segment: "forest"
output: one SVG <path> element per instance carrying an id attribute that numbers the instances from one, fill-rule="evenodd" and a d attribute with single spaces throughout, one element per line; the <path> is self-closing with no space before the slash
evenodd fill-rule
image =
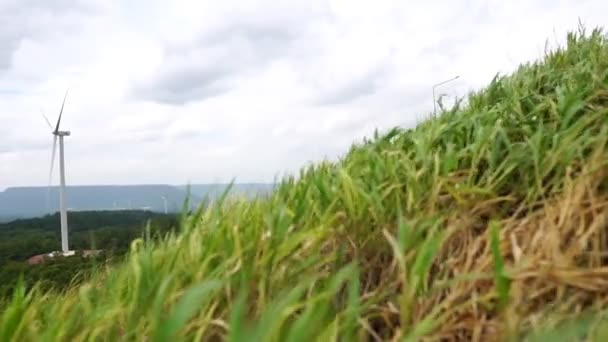
<path id="1" fill-rule="evenodd" d="M 41 264 L 31 265 L 27 263 L 28 257 L 60 250 L 59 213 L 31 219 L 22 219 L 0 224 L 0 302 L 10 296 L 15 286 L 19 281 L 23 281 L 27 287 L 36 283 L 45 290 L 64 290 L 68 285 L 84 280 L 94 268 L 94 266 L 117 261 L 126 254 L 132 241 L 148 233 L 152 236 L 160 237 L 177 227 L 177 216 L 173 214 L 166 214 L 137 210 L 122 210 L 118 211 L 92 211 L 72 212 L 68 213 L 70 249 L 78 251 L 75 256 L 65 258 L 61 257 L 50 259 Z M 101 250 L 100 254 L 94 257 L 83 257 L 81 250 Z"/>

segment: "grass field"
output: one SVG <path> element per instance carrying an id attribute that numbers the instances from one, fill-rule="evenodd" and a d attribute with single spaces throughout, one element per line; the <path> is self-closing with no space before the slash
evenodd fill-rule
<path id="1" fill-rule="evenodd" d="M 135 340 L 140 341 L 210 340 L 250 341 L 451 340 L 571 340 L 577 336 L 596 341 L 608 340 L 608 322 L 603 321 L 608 300 L 608 42 L 602 30 L 587 32 L 581 29 L 568 35 L 566 47 L 547 52 L 543 61 L 523 65 L 511 75 L 498 77 L 481 91 L 469 95 L 464 104 L 409 130 L 395 129 L 352 147 L 337 163 L 323 162 L 304 169 L 292 178 L 284 178 L 270 198 L 247 201 L 228 199 L 213 204 L 210 209 L 183 216 L 179 232 L 162 239 L 136 240 L 123 264 L 108 270 L 102 266 L 89 282 L 63 293 L 42 293 L 27 283 L 2 310 L 0 318 L 0 341 L 35 341 Z"/>

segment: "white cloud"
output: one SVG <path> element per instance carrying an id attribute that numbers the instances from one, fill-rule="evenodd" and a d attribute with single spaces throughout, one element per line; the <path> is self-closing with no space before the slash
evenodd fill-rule
<path id="1" fill-rule="evenodd" d="M 412 125 L 432 110 L 431 85 L 460 74 L 460 78 L 437 90 L 450 96 L 464 96 L 467 91 L 484 85 L 498 72 L 510 72 L 520 63 L 541 57 L 546 41 L 564 41 L 566 32 L 577 28 L 579 19 L 589 27 L 602 24 L 608 6 L 601 0 L 523 1 L 472 0 L 437 3 L 426 2 L 345 0 L 280 2 L 272 1 L 126 1 L 4 0 L 0 5 L 0 101 L 4 104 L 0 117 L 0 187 L 46 184 L 52 136 L 39 113 L 41 108 L 54 121 L 65 89 L 70 88 L 63 125 L 74 134 L 65 141 L 69 184 L 174 183 L 228 181 L 272 181 L 275 176 L 295 171 L 309 161 L 341 156 L 353 141 L 394 125 Z"/>

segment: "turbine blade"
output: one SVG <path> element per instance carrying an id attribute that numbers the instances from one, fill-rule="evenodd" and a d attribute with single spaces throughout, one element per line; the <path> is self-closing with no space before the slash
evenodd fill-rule
<path id="1" fill-rule="evenodd" d="M 57 139 L 58 137 L 55 135 L 54 137 L 52 151 L 50 168 L 49 175 L 49 187 L 50 187 L 52 180 L 52 174 L 54 167 L 54 162 L 56 153 Z"/>
<path id="2" fill-rule="evenodd" d="M 49 178 L 47 190 L 47 199 L 49 211 L 50 213 L 50 200 L 52 179 L 52 175 L 54 167 L 54 162 L 56 153 L 57 141 L 58 137 L 55 134 L 53 141 L 52 151 L 50 168 L 49 173 Z"/>
<path id="3" fill-rule="evenodd" d="M 62 105 L 58 119 L 57 124 L 55 129 L 55 133 L 57 133 L 59 130 L 61 120 L 64 107 L 68 92 L 68 90 L 66 90 L 66 91 Z"/>
<path id="4" fill-rule="evenodd" d="M 43 112 L 42 109 L 40 112 L 43 117 L 45 120 L 47 124 L 51 130 L 53 129 L 52 125 L 49 120 Z"/>

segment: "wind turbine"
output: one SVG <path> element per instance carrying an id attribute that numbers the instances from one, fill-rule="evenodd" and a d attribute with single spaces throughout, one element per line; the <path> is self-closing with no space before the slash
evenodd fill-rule
<path id="1" fill-rule="evenodd" d="M 164 213 L 167 214 L 168 212 L 167 197 L 163 195 L 161 197 L 163 201 L 164 205 Z"/>
<path id="2" fill-rule="evenodd" d="M 60 131 L 60 125 L 63 111 L 68 92 L 66 91 L 55 128 L 53 128 L 47 117 L 42 113 L 54 136 L 50 169 L 49 176 L 49 188 L 51 183 L 57 144 L 57 140 L 59 140 L 59 152 L 60 174 L 59 202 L 60 206 L 61 241 L 62 252 L 64 256 L 72 255 L 75 252 L 69 250 L 68 237 L 68 225 L 65 194 L 65 173 L 64 150 L 64 137 L 70 136 L 70 131 Z"/>

